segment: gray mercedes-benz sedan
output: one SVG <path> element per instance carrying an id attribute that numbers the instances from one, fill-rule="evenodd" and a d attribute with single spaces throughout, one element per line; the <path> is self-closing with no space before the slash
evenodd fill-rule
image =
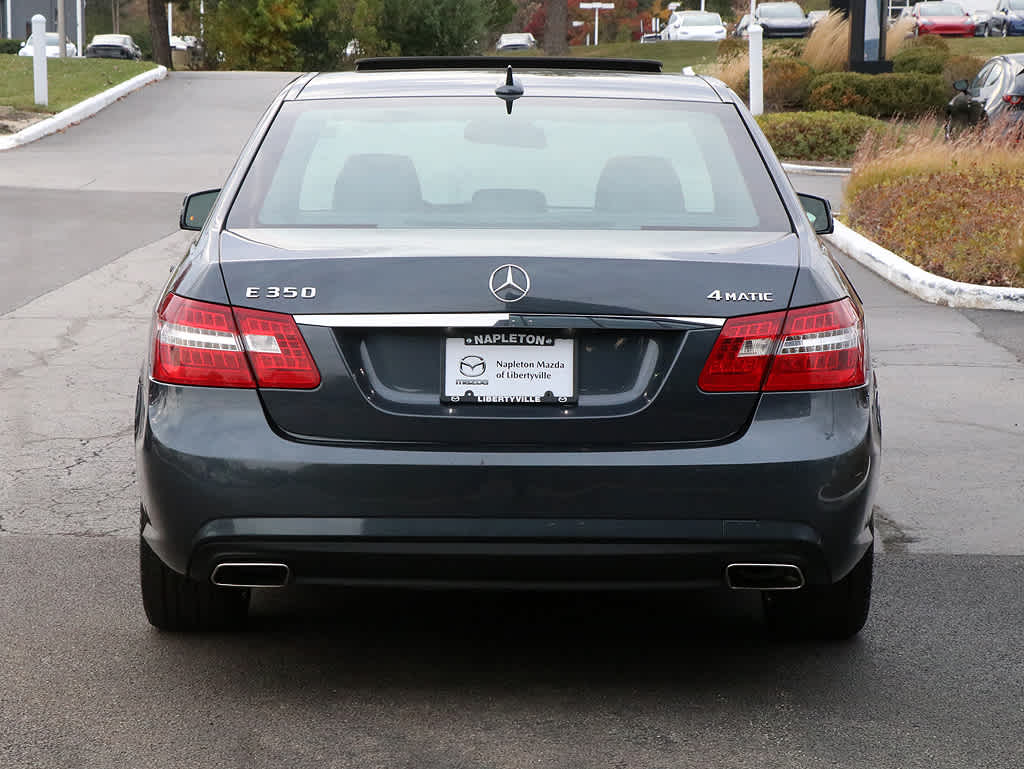
<path id="1" fill-rule="evenodd" d="M 861 301 L 818 237 L 834 226 L 826 200 L 796 194 L 750 113 L 722 83 L 690 74 L 662 75 L 657 61 L 493 58 L 363 60 L 354 73 L 304 75 L 287 86 L 266 111 L 223 187 L 186 197 L 180 225 L 198 234 L 159 298 L 138 390 L 135 434 L 141 502 L 141 587 L 148 620 L 165 631 L 233 627 L 245 621 L 251 590 L 295 583 L 420 587 L 617 589 L 720 588 L 760 591 L 770 623 L 820 637 L 847 638 L 861 630 L 869 611 L 873 550 L 872 494 L 878 475 L 881 424 Z"/>

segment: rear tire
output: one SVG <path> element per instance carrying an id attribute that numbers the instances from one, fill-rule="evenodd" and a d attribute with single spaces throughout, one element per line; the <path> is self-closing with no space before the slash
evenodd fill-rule
<path id="1" fill-rule="evenodd" d="M 172 570 L 162 562 L 140 533 L 140 577 L 143 605 L 149 622 L 158 629 L 173 632 L 224 630 L 240 629 L 245 623 L 250 596 L 247 589 L 217 587 L 211 583 L 193 580 Z"/>
<path id="2" fill-rule="evenodd" d="M 873 569 L 873 545 L 867 551 L 850 573 L 840 581 L 829 586 L 809 586 L 796 591 L 771 591 L 762 593 L 766 617 L 770 625 L 784 633 L 812 638 L 837 641 L 850 639 L 862 629 L 869 615 Z"/>

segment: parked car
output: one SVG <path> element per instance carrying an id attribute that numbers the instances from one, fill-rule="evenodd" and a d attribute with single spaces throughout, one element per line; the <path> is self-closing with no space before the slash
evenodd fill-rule
<path id="1" fill-rule="evenodd" d="M 807 18 L 810 23 L 812 28 L 817 25 L 817 23 L 828 16 L 829 11 L 825 10 L 812 10 L 807 13 Z"/>
<path id="2" fill-rule="evenodd" d="M 992 11 L 981 9 L 976 9 L 968 11 L 975 26 L 975 36 L 984 37 L 989 37 L 991 34 L 991 25 Z"/>
<path id="3" fill-rule="evenodd" d="M 173 35 L 169 39 L 169 44 L 172 49 L 179 50 L 183 50 L 187 51 L 197 47 L 199 42 L 197 37 L 190 35 L 185 35 L 181 36 Z"/>
<path id="4" fill-rule="evenodd" d="M 915 24 L 914 35 L 934 34 L 944 36 L 973 37 L 975 33 L 975 23 L 965 9 L 958 3 L 947 0 L 916 3 L 911 14 Z"/>
<path id="5" fill-rule="evenodd" d="M 496 46 L 496 50 L 501 51 L 524 50 L 533 49 L 537 47 L 537 41 L 532 33 L 505 33 L 500 36 Z"/>
<path id="6" fill-rule="evenodd" d="M 998 34 L 1004 37 L 1011 35 L 1019 35 L 1024 34 L 1024 0 L 999 0 L 990 22 L 992 29 L 992 34 Z"/>
<path id="7" fill-rule="evenodd" d="M 946 137 L 950 137 L 965 127 L 1004 122 L 1009 126 L 1024 126 L 1024 53 L 997 56 L 987 61 L 972 81 L 960 80 L 953 84 L 958 93 L 947 105 Z"/>
<path id="8" fill-rule="evenodd" d="M 57 32 L 45 32 L 46 50 L 46 58 L 58 58 L 60 50 Z M 32 37 L 24 42 L 18 52 L 18 56 L 26 56 L 30 57 L 34 55 L 34 49 Z M 66 56 L 71 57 L 79 55 L 75 43 L 66 42 Z"/>
<path id="9" fill-rule="evenodd" d="M 130 35 L 120 34 L 103 34 L 94 36 L 87 48 L 85 55 L 89 58 L 108 58 L 139 60 L 143 57 L 141 50 Z"/>
<path id="10" fill-rule="evenodd" d="M 751 22 L 751 18 L 750 14 L 744 14 L 732 32 L 733 37 L 741 39 L 749 39 L 749 27 Z"/>
<path id="11" fill-rule="evenodd" d="M 750 112 L 731 90 L 693 74 L 661 74 L 659 61 L 497 57 L 361 60 L 354 72 L 304 75 L 286 86 L 271 104 L 222 188 L 187 196 L 179 223 L 198 234 L 158 298 L 138 383 L 135 442 L 141 503 L 140 552 L 142 602 L 151 623 L 169 631 L 241 625 L 253 590 L 288 584 L 582 588 L 723 587 L 760 593 L 770 622 L 819 637 L 848 638 L 863 626 L 870 606 L 874 533 L 872 496 L 880 473 L 880 421 L 862 304 L 841 267 L 818 239 L 834 227 L 827 200 L 795 192 Z"/>
<path id="12" fill-rule="evenodd" d="M 639 43 L 644 44 L 662 42 L 663 39 L 661 33 L 657 32 L 652 32 L 650 33 L 644 33 L 641 37 Z"/>
<path id="13" fill-rule="evenodd" d="M 800 6 L 794 2 L 765 2 L 756 6 L 754 16 L 755 21 L 762 26 L 764 38 L 796 37 L 804 37 L 808 35 L 811 29 L 811 23 Z"/>
<path id="14" fill-rule="evenodd" d="M 696 11 L 681 11 L 672 13 L 662 34 L 663 38 L 667 40 L 713 41 L 724 40 L 727 34 L 719 13 Z"/>

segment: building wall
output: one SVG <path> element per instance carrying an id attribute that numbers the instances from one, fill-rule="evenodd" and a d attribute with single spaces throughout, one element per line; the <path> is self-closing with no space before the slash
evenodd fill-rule
<path id="1" fill-rule="evenodd" d="M 6 36 L 18 39 L 25 40 L 31 33 L 31 19 L 34 14 L 41 13 L 47 20 L 46 31 L 53 32 L 57 31 L 57 12 L 58 0 L 4 0 L 11 3 L 11 13 L 12 31 L 4 30 Z M 76 42 L 77 31 L 76 20 L 76 0 L 65 0 L 65 22 L 68 39 L 72 43 Z M 6 8 L 3 19 L 6 26 Z"/>

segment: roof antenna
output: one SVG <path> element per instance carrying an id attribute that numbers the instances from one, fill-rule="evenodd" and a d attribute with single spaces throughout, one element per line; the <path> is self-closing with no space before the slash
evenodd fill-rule
<path id="1" fill-rule="evenodd" d="M 525 93 L 522 86 L 514 81 L 513 75 L 512 66 L 508 64 L 506 72 L 506 79 L 504 84 L 496 88 L 495 93 L 498 97 L 504 100 L 506 104 L 507 114 L 511 114 L 514 101 Z"/>

